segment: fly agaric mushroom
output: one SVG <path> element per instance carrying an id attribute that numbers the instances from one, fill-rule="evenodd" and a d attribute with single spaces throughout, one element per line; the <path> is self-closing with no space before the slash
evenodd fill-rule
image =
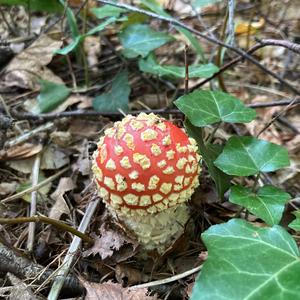
<path id="1" fill-rule="evenodd" d="M 183 130 L 157 115 L 142 113 L 135 117 L 128 114 L 122 121 L 115 122 L 113 127 L 105 130 L 105 135 L 100 138 L 97 149 L 94 154 L 93 169 L 100 196 L 102 197 L 111 213 L 114 217 L 123 222 L 127 228 L 133 232 L 146 250 L 157 249 L 160 253 L 183 233 L 185 224 L 189 218 L 188 209 L 185 202 L 190 198 L 195 188 L 199 185 L 198 178 L 200 170 L 199 162 L 200 156 L 197 152 L 196 140 L 189 138 Z"/>

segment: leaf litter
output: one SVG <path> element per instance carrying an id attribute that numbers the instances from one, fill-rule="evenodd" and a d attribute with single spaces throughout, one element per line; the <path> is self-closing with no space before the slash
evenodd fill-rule
<path id="1" fill-rule="evenodd" d="M 37 95 L 40 90 L 40 79 L 66 86 L 73 91 L 59 106 L 48 112 L 57 114 L 77 110 L 91 109 L 94 99 L 98 96 L 98 109 L 102 110 L 108 100 L 111 108 L 117 112 L 119 108 L 135 108 L 142 109 L 146 107 L 163 109 L 172 103 L 174 93 L 181 91 L 184 86 L 182 79 L 165 77 L 141 76 L 137 66 L 131 61 L 124 62 L 120 59 L 118 31 L 113 25 L 98 36 L 87 36 L 83 44 L 89 67 L 90 88 L 80 89 L 86 79 L 82 67 L 75 54 L 70 55 L 72 71 L 65 60 L 53 53 L 64 46 L 59 36 L 68 34 L 56 26 L 59 34 L 38 33 L 39 37 L 15 46 L 13 59 L 2 70 L 0 88 L 9 88 L 9 93 L 3 96 L 10 107 L 36 113 Z M 87 291 L 86 299 L 168 299 L 188 299 L 196 277 L 190 276 L 171 285 L 162 285 L 156 290 L 159 296 L 149 294 L 149 289 L 128 290 L 128 286 L 171 276 L 189 269 L 203 262 L 203 258 L 199 259 L 199 252 L 206 259 L 205 249 L 199 235 L 212 224 L 224 222 L 238 214 L 239 208 L 227 201 L 220 203 L 210 178 L 204 168 L 199 191 L 191 200 L 190 208 L 193 213 L 195 232 L 186 243 L 188 250 L 183 247 L 175 248 L 165 258 L 151 256 L 144 260 L 139 257 L 139 245 L 134 239 L 125 235 L 121 228 L 115 228 L 105 216 L 105 207 L 100 203 L 97 214 L 91 222 L 89 232 L 94 232 L 95 244 L 91 247 L 85 244 L 78 254 L 78 262 L 73 268 L 83 277 L 82 282 Z M 43 196 L 38 203 L 38 213 L 69 223 L 76 229 L 94 190 L 90 168 L 91 155 L 96 148 L 96 143 L 103 130 L 117 117 L 92 117 L 80 116 L 79 118 L 65 119 L 54 118 L 54 128 L 45 133 L 46 139 L 40 143 L 38 134 L 22 144 L 6 149 L 0 165 L 0 197 L 4 198 L 17 192 L 20 185 L 30 182 L 30 175 L 35 155 L 42 152 L 41 169 L 45 180 L 54 175 L 64 167 L 70 165 L 69 171 L 50 183 L 46 192 L 39 191 Z M 284 144 L 292 154 L 290 167 L 270 175 L 270 180 L 279 183 L 294 196 L 299 195 L 299 135 L 288 126 L 292 124 L 300 131 L 299 112 L 294 108 L 287 111 L 284 116 L 288 121 L 286 125 L 277 120 L 261 134 L 261 138 L 277 144 Z M 226 73 L 226 85 L 231 94 L 245 100 L 245 104 L 280 100 L 287 92 L 251 65 L 244 63 Z M 49 262 L 58 267 L 55 257 L 69 247 L 71 240 L 69 235 L 48 228 L 44 225 L 39 225 L 36 232 L 36 252 L 32 253 L 45 267 Z M 257 109 L 258 118 L 249 124 L 223 127 L 215 136 L 218 144 L 239 130 L 254 136 L 277 114 L 281 111 L 280 107 Z M 276 51 L 269 46 L 256 54 L 262 62 L 272 69 L 283 72 L 291 82 L 299 72 L 294 55 L 286 64 L 281 57 L 288 55 L 284 50 Z M 171 42 L 154 51 L 159 66 L 173 66 L 183 68 L 183 37 L 180 33 L 180 40 Z M 205 6 L 199 5 L 210 1 L 196 1 L 205 25 L 214 33 L 218 31 L 223 21 L 220 17 L 224 11 L 222 3 Z M 1 233 L 20 249 L 25 250 L 27 227 L 23 225 L 1 225 Z M 175 16 L 193 15 L 193 8 L 179 1 L 159 1 Z M 6 203 L 5 216 L 26 216 L 27 203 L 19 199 L 13 203 Z M 114 93 L 112 81 L 129 65 L 128 79 L 120 84 L 127 92 L 123 95 L 119 89 Z M 255 29 L 257 34 L 268 35 L 275 27 L 267 22 Z M 49 25 L 47 19 L 34 19 L 36 26 L 32 26 L 32 32 L 41 32 L 41 27 Z M 167 32 L 165 25 L 152 19 L 151 24 L 156 32 Z M 8 130 L 9 139 L 20 136 L 25 132 L 14 127 Z M 200 26 L 196 17 L 187 17 L 183 21 L 195 28 Z M 188 59 L 191 65 L 199 64 L 199 60 L 189 48 Z M 212 54 L 214 50 L 210 44 L 201 42 L 204 53 Z M 249 20 L 243 16 L 238 29 L 244 32 Z M 263 227 L 262 221 L 250 214 L 247 220 Z M 247 45 L 247 37 L 238 35 L 236 39 L 238 44 Z M 39 123 L 28 121 L 27 126 L 29 131 L 37 127 Z M 0 37 L 10 38 L 12 34 L 1 24 L 5 32 Z M 27 24 L 20 22 L 21 32 L 27 34 Z M 194 78 L 189 81 L 190 86 L 196 85 L 202 79 Z M 19 8 L 16 14 L 27 17 L 25 9 Z M 19 291 L 30 294 L 34 288 L 29 287 Z M 296 23 L 286 19 L 292 32 Z M 255 42 L 251 31 L 249 47 Z M 170 27 L 167 34 L 178 36 Z M 294 16 L 289 7 L 286 16 Z M 94 16 L 88 21 L 97 25 Z M 42 242 L 47 246 L 39 253 Z M 78 89 L 74 88 L 73 73 Z M 128 14 L 129 23 L 135 21 Z M 251 179 L 245 179 L 246 184 L 251 183 Z M 176 115 L 173 120 L 182 121 Z M 30 95 L 19 97 L 25 92 Z M 275 9 L 271 14 L 280 13 Z M 137 55 L 129 51 L 129 55 Z M 180 289 L 180 295 L 175 293 Z"/>

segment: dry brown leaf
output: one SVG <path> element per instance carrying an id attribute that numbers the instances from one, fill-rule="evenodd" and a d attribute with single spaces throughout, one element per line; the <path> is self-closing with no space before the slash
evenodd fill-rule
<path id="1" fill-rule="evenodd" d="M 109 228 L 105 223 L 100 226 L 100 236 L 96 237 L 94 244 L 90 249 L 84 251 L 83 256 L 95 255 L 98 254 L 103 260 L 111 257 L 126 244 L 130 244 L 134 247 L 131 250 L 132 255 L 134 254 L 134 250 L 137 248 L 137 244 L 131 239 L 120 232 Z M 125 257 L 125 259 L 129 257 Z"/>
<path id="2" fill-rule="evenodd" d="M 279 184 L 281 184 L 285 183 L 285 182 L 293 179 L 294 178 L 299 177 L 300 171 L 300 159 L 298 155 L 296 156 L 290 156 L 290 166 L 287 167 L 277 172 L 277 179 Z"/>
<path id="3" fill-rule="evenodd" d="M 83 176 L 86 176 L 91 174 L 91 165 L 92 163 L 89 157 L 89 144 L 87 140 L 85 138 L 82 142 L 82 143 L 77 149 L 80 153 L 80 154 L 74 166 L 73 164 L 73 169 L 75 169 L 79 171 Z"/>
<path id="4" fill-rule="evenodd" d="M 50 70 L 46 67 L 51 61 L 54 55 L 54 51 L 58 49 L 62 46 L 62 41 L 58 41 L 52 39 L 46 35 L 42 35 L 31 45 L 15 57 L 12 60 L 7 67 L 4 76 L 4 80 L 8 86 L 15 86 L 27 89 L 35 89 L 39 88 L 38 82 L 40 78 L 53 82 L 61 84 L 64 82 Z"/>
<path id="5" fill-rule="evenodd" d="M 50 136 L 51 140 L 56 144 L 61 147 L 67 147 L 71 144 L 72 140 L 72 136 L 70 132 L 66 131 L 55 131 L 50 134 Z"/>
<path id="6" fill-rule="evenodd" d="M 22 143 L 24 144 L 17 145 L 10 148 L 3 152 L 3 156 L 0 157 L 0 160 L 8 160 L 15 159 L 15 160 L 28 158 L 33 156 L 40 152 L 42 149 L 42 145 L 40 144 L 36 145 L 31 143 Z"/>
<path id="7" fill-rule="evenodd" d="M 148 276 L 141 271 L 137 269 L 133 268 L 129 265 L 124 263 L 125 264 L 118 264 L 115 269 L 115 276 L 118 282 L 124 286 L 124 285 L 129 286 L 138 284 L 149 281 L 149 276 Z"/>
<path id="8" fill-rule="evenodd" d="M 58 106 L 55 110 L 51 111 L 51 113 L 59 113 L 65 111 L 68 107 L 78 103 L 86 103 L 90 98 L 90 97 L 83 95 L 77 94 L 79 95 L 70 95 L 63 103 Z"/>
<path id="9" fill-rule="evenodd" d="M 51 198 L 56 201 L 55 202 L 55 203 L 52 207 L 49 214 L 49 217 L 53 219 L 59 220 L 62 215 L 65 214 L 70 214 L 70 211 L 64 199 L 64 194 L 74 189 L 75 185 L 70 177 L 61 177 L 58 185 L 55 191 L 51 194 Z"/>
<path id="10" fill-rule="evenodd" d="M 121 284 L 109 282 L 100 284 L 98 283 L 84 282 L 82 282 L 85 287 L 87 291 L 86 295 L 85 300 L 93 300 L 97 299 L 106 300 L 158 300 L 157 296 L 147 296 L 148 292 L 146 288 L 142 289 L 130 290 L 127 288 L 122 288 Z"/>
<path id="11" fill-rule="evenodd" d="M 25 284 L 25 283 L 14 275 L 10 273 L 8 273 L 8 277 L 10 282 L 11 282 L 14 287 L 11 291 L 11 293 L 8 299 L 13 300 L 19 299 L 26 300 L 35 300 L 42 299 L 37 297 L 36 297 L 30 287 Z"/>
<path id="12" fill-rule="evenodd" d="M 98 121 L 89 120 L 82 118 L 78 119 L 74 119 L 71 124 L 69 128 L 70 133 L 75 137 L 78 136 L 78 138 L 97 139 L 100 135 L 101 128 L 103 128 L 104 124 L 104 122 Z"/>
<path id="13" fill-rule="evenodd" d="M 41 162 L 41 169 L 54 170 L 58 169 L 70 163 L 69 157 L 55 145 L 53 144 L 47 147 L 43 153 L 42 159 Z"/>
<path id="14" fill-rule="evenodd" d="M 0 196 L 3 196 L 13 194 L 16 190 L 18 186 L 18 183 L 15 181 L 11 181 L 13 182 L 1 182 L 0 185 Z"/>
<path id="15" fill-rule="evenodd" d="M 86 54 L 88 65 L 90 69 L 94 72 L 97 72 L 98 70 L 98 66 L 97 66 L 99 58 L 101 54 L 101 41 L 99 37 L 100 36 L 87 36 L 84 40 L 84 50 Z"/>

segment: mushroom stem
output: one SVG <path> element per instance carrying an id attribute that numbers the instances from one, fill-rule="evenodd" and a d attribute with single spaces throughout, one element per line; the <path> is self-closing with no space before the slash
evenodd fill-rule
<path id="1" fill-rule="evenodd" d="M 184 232 L 185 226 L 189 218 L 189 213 L 187 204 L 183 203 L 176 206 L 157 213 L 144 216 L 137 215 L 129 217 L 111 210 L 112 215 L 120 220 L 128 229 L 134 233 L 139 241 L 144 247 L 145 250 L 152 250 L 156 249 L 160 254 L 164 252 L 166 248 L 166 245 L 172 245 Z"/>

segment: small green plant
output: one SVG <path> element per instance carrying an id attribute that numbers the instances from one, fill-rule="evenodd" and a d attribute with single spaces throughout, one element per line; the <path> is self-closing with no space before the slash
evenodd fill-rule
<path id="1" fill-rule="evenodd" d="M 300 289 L 297 280 L 300 269 L 299 251 L 296 243 L 288 232 L 284 228 L 277 225 L 281 219 L 286 202 L 290 199 L 290 195 L 274 186 L 267 185 L 257 188 L 257 182 L 262 172 L 271 172 L 289 165 L 287 149 L 275 144 L 249 136 L 233 136 L 225 144 L 219 155 L 215 155 L 211 147 L 215 146 L 203 140 L 202 128 L 211 124 L 215 124 L 214 134 L 222 122 L 239 123 L 252 121 L 255 117 L 255 111 L 245 107 L 238 99 L 219 91 L 197 91 L 181 97 L 174 103 L 186 116 L 185 126 L 190 135 L 196 139 L 210 173 L 217 186 L 221 199 L 225 190 L 229 190 L 229 201 L 243 207 L 272 227 L 259 228 L 242 219 L 233 219 L 224 224 L 212 226 L 202 234 L 202 238 L 208 250 L 208 258 L 204 265 L 202 270 L 196 281 L 191 300 L 213 299 L 297 299 Z M 239 185 L 231 185 L 229 176 L 254 176 L 253 186 L 249 188 Z M 297 218 L 291 225 L 294 230 L 299 229 L 298 213 Z"/>

